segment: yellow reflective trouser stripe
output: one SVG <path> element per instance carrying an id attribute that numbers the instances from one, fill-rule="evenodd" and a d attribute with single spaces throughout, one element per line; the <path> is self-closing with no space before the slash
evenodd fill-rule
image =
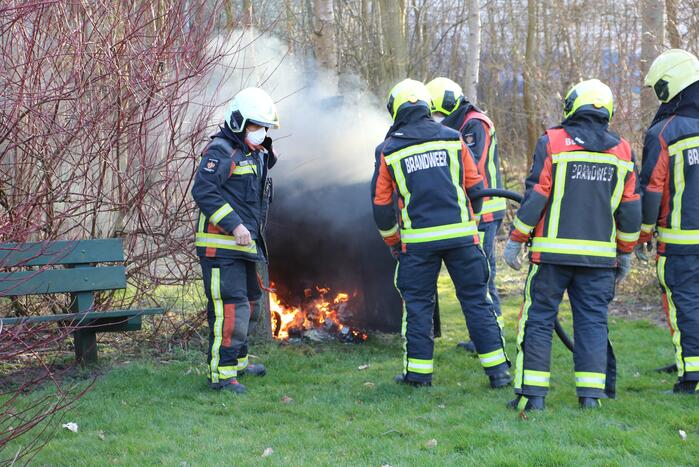
<path id="1" fill-rule="evenodd" d="M 250 245 L 244 246 L 237 244 L 234 237 L 226 235 L 215 234 L 197 233 L 195 245 L 198 247 L 208 247 L 232 250 L 245 252 L 253 254 L 257 254 L 257 248 L 256 244 L 253 240 Z"/>
<path id="2" fill-rule="evenodd" d="M 407 355 L 407 311 L 404 300 L 400 291 L 397 285 L 398 274 L 399 272 L 400 261 L 398 261 L 396 265 L 394 276 L 394 285 L 398 293 L 401 297 L 402 305 L 401 335 L 403 350 L 403 374 L 405 375 L 407 371 L 408 362 Z"/>
<path id="3" fill-rule="evenodd" d="M 641 227 L 641 232 L 646 233 L 651 233 L 653 232 L 655 228 L 655 224 L 642 224 Z"/>
<path id="4" fill-rule="evenodd" d="M 210 218 L 210 222 L 216 225 L 227 215 L 233 212 L 233 208 L 227 203 L 226 203 L 216 211 L 214 212 Z"/>
<path id="5" fill-rule="evenodd" d="M 222 340 L 222 333 L 224 317 L 224 308 L 220 290 L 220 268 L 212 268 L 211 273 L 210 293 L 212 298 L 215 317 L 213 330 L 214 338 L 211 351 L 210 372 L 210 378 L 212 383 L 218 383 L 219 377 L 228 378 L 220 374 L 218 365 L 220 360 L 220 348 Z"/>
<path id="6" fill-rule="evenodd" d="M 503 349 L 498 349 L 498 350 L 484 354 L 479 354 L 479 358 L 481 365 L 485 368 L 493 367 L 506 362 L 505 354 Z"/>
<path id="7" fill-rule="evenodd" d="M 242 371 L 247 367 L 249 362 L 248 360 L 248 356 L 246 356 L 242 358 L 238 358 L 237 364 L 234 368 L 238 371 Z"/>
<path id="8" fill-rule="evenodd" d="M 434 241 L 468 236 L 477 234 L 477 227 L 474 221 L 466 221 L 468 222 L 426 228 L 412 229 L 401 229 L 401 238 L 404 243 L 417 243 Z"/>
<path id="9" fill-rule="evenodd" d="M 380 235 L 385 238 L 393 235 L 397 232 L 399 228 L 398 224 L 394 225 L 394 226 L 387 230 L 383 230 L 379 229 Z"/>
<path id="10" fill-rule="evenodd" d="M 686 230 L 669 228 L 659 227 L 658 230 L 658 240 L 664 243 L 673 244 L 683 244 L 687 245 L 694 244 L 699 244 L 699 230 Z"/>
<path id="11" fill-rule="evenodd" d="M 523 379 L 523 384 L 531 386 L 549 387 L 550 383 L 550 372 L 539 371 L 531 370 L 524 370 Z"/>
<path id="12" fill-rule="evenodd" d="M 538 271 L 539 265 L 534 263 L 530 267 L 530 271 L 526 283 L 524 293 L 524 301 L 518 325 L 517 342 L 516 340 L 517 354 L 514 387 L 518 389 L 521 389 L 523 382 L 523 366 L 524 354 L 522 346 L 524 339 L 524 333 L 526 322 L 528 318 L 528 311 L 532 304 L 531 291 L 533 279 Z"/>
<path id="13" fill-rule="evenodd" d="M 237 366 L 218 366 L 218 378 L 223 380 L 237 377 Z M 215 382 L 212 378 L 212 382 Z"/>
<path id="14" fill-rule="evenodd" d="M 571 255 L 583 255 L 615 258 L 617 253 L 616 248 L 615 242 L 608 242 L 568 239 L 551 238 L 543 237 L 537 237 L 533 239 L 531 250 L 532 252 L 553 253 Z"/>
<path id="15" fill-rule="evenodd" d="M 605 389 L 606 374 L 602 373 L 588 372 L 575 372 L 575 378 L 576 386 L 580 387 L 601 389 Z"/>
<path id="16" fill-rule="evenodd" d="M 249 165 L 247 166 L 238 166 L 232 171 L 232 175 L 238 175 L 253 174 L 257 173 L 254 165 Z"/>
<path id="17" fill-rule="evenodd" d="M 617 230 L 616 235 L 617 239 L 627 242 L 635 242 L 639 239 L 640 235 L 640 231 L 638 232 L 632 233 L 628 233 Z"/>
<path id="18" fill-rule="evenodd" d="M 685 370 L 684 368 L 681 341 L 681 333 L 677 321 L 677 312 L 672 293 L 666 282 L 665 275 L 665 269 L 667 258 L 659 255 L 656 268 L 659 281 L 665 292 L 668 306 L 668 317 L 671 330 L 673 346 L 675 347 L 675 358 L 678 371 L 678 377 L 683 376 Z"/>
<path id="19" fill-rule="evenodd" d="M 480 212 L 481 215 L 507 209 L 507 204 L 505 199 L 501 198 L 494 198 L 496 199 L 491 199 L 483 202 L 483 206 Z"/>
<path id="20" fill-rule="evenodd" d="M 694 372 L 699 371 L 699 356 L 694 356 L 696 357 L 685 357 L 684 360 L 685 366 L 685 370 L 688 372 Z"/>
<path id="21" fill-rule="evenodd" d="M 431 374 L 433 371 L 433 360 L 425 360 L 421 359 L 407 358 L 407 370 L 414 373 L 427 374 Z"/>
<path id="22" fill-rule="evenodd" d="M 519 217 L 515 216 L 513 223 L 514 226 L 517 230 L 526 235 L 529 235 L 534 228 L 535 227 L 524 223 Z"/>

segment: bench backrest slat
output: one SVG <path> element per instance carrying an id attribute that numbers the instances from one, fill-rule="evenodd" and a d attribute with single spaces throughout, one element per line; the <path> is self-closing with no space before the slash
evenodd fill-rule
<path id="1" fill-rule="evenodd" d="M 55 293 L 109 290 L 126 288 L 125 266 L 109 266 L 107 267 L 89 268 L 53 269 L 34 271 L 21 271 L 0 273 L 0 297 L 20 295 L 48 294 Z"/>
<path id="2" fill-rule="evenodd" d="M 122 239 L 100 239 L 65 241 L 53 241 L 26 243 L 8 243 L 0 244 L 0 269 L 21 266 L 63 265 L 108 262 L 120 262 L 124 260 Z"/>

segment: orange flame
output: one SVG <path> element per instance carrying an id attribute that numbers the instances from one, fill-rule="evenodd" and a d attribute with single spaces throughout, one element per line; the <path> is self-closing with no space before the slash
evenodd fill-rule
<path id="1" fill-rule="evenodd" d="M 337 293 L 331 300 L 326 297 L 331 289 L 317 286 L 313 289 L 304 289 L 304 296 L 307 300 L 303 307 L 296 307 L 285 305 L 274 291 L 270 291 L 270 310 L 272 314 L 272 321 L 276 339 L 288 339 L 290 331 L 301 332 L 313 329 L 324 329 L 328 331 L 349 334 L 356 340 L 366 340 L 367 336 L 360 331 L 352 329 L 342 323 L 338 315 L 343 305 L 350 300 L 350 295 L 345 292 Z M 311 298 L 316 294 L 317 298 Z"/>

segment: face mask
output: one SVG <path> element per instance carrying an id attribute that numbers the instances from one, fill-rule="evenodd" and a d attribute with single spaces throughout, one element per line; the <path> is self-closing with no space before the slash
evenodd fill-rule
<path id="1" fill-rule="evenodd" d="M 260 145 L 264 140 L 266 136 L 266 128 L 262 127 L 257 130 L 253 131 L 248 131 L 246 136 L 248 141 L 253 145 Z"/>
<path id="2" fill-rule="evenodd" d="M 441 115 L 433 114 L 432 117 L 437 123 L 442 123 L 442 122 L 445 118 L 445 116 Z"/>

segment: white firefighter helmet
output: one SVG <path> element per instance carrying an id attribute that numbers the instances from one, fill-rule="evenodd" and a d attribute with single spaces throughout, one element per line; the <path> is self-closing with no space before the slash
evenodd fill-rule
<path id="1" fill-rule="evenodd" d="M 249 87 L 238 92 L 232 101 L 226 114 L 227 118 L 227 123 L 234 132 L 239 132 L 243 131 L 247 123 L 251 122 L 264 127 L 271 128 L 279 128 L 279 120 L 276 105 L 269 95 L 261 89 L 256 87 Z"/>

